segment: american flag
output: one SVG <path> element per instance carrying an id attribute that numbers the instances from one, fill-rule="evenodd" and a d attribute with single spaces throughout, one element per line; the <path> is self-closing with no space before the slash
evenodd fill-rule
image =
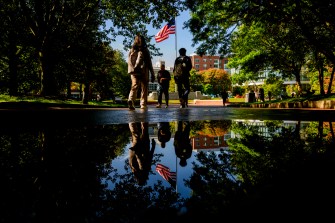
<path id="1" fill-rule="evenodd" d="M 162 41 L 168 38 L 169 36 L 169 34 L 175 34 L 175 27 L 176 29 L 175 23 L 175 19 L 171 19 L 155 36 L 155 39 L 157 43 Z"/>
<path id="2" fill-rule="evenodd" d="M 157 164 L 156 169 L 157 172 L 167 181 L 175 188 L 176 188 L 176 172 L 171 172 L 169 168 L 161 164 Z"/>

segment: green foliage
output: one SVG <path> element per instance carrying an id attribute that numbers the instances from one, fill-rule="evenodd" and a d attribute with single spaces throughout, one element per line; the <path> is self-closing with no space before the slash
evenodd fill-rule
<path id="1" fill-rule="evenodd" d="M 198 72 L 194 69 L 193 68 L 190 72 L 190 85 L 191 91 L 199 91 L 204 92 L 203 89 L 204 77 Z"/>
<path id="2" fill-rule="evenodd" d="M 281 96 L 280 95 L 282 88 L 283 84 L 283 80 L 275 75 L 269 75 L 269 76 L 268 80 L 267 78 L 264 85 L 263 86 L 265 94 L 267 96 L 270 91 L 273 99 L 277 96 Z"/>
<path id="3" fill-rule="evenodd" d="M 64 91 L 69 94 L 71 82 L 77 82 L 84 86 L 86 103 L 91 91 L 98 91 L 108 98 L 111 93 L 124 96 L 129 89 L 130 81 L 126 76 L 127 68 L 121 56 L 107 45 L 112 41 L 115 41 L 116 35 L 125 37 L 124 47 L 128 50 L 136 33 L 141 32 L 148 40 L 153 37 L 148 35 L 147 25 L 151 25 L 155 28 L 160 28 L 162 23 L 178 15 L 179 11 L 185 9 L 182 3 L 170 1 L 117 1 L 82 1 L 78 2 L 64 1 L 44 1 L 37 4 L 35 0 L 26 2 L 13 1 L 3 6 L 0 18 L 2 22 L 0 30 L 2 34 L 0 38 L 0 69 L 1 73 L 0 82 L 0 92 L 16 95 L 38 94 L 42 96 L 58 96 Z M 160 50 L 153 45 L 149 45 L 152 55 L 161 55 Z"/>
<path id="4" fill-rule="evenodd" d="M 220 94 L 223 89 L 230 90 L 231 86 L 231 81 L 230 76 L 225 70 L 221 69 L 207 69 L 209 70 L 200 71 L 198 74 L 202 76 L 204 85 L 204 89 L 203 89 L 205 94 L 213 94 L 215 95 Z"/>
<path id="5" fill-rule="evenodd" d="M 233 95 L 234 96 L 239 95 L 240 96 L 244 95 L 245 90 L 244 89 L 243 87 L 239 86 L 233 86 L 232 96 Z"/>
<path id="6" fill-rule="evenodd" d="M 229 0 L 218 4 L 214 1 L 209 2 L 194 0 L 187 0 L 186 3 L 192 13 L 191 18 L 186 24 L 193 34 L 193 41 L 199 45 L 198 49 L 198 53 L 209 54 L 217 54 L 227 55 L 232 58 L 231 67 L 237 68 L 242 70 L 237 77 L 233 79 L 233 83 L 240 84 L 252 79 L 255 80 L 253 76 L 257 74 L 256 72 L 262 69 L 277 71 L 283 78 L 288 78 L 295 77 L 300 90 L 302 89 L 300 78 L 301 71 L 307 60 L 310 54 L 322 54 L 328 62 L 335 64 L 335 44 L 333 37 L 335 20 L 331 13 L 335 8 L 331 1 L 325 1 L 321 2 L 309 0 L 305 1 L 294 2 L 287 0 L 274 2 L 270 1 L 259 2 L 255 0 L 249 1 L 246 5 L 245 1 L 235 1 Z M 323 83 L 320 83 L 320 89 L 323 89 Z"/>

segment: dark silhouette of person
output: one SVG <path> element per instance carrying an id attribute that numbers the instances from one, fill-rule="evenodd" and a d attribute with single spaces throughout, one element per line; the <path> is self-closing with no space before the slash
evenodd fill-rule
<path id="1" fill-rule="evenodd" d="M 157 78 L 159 88 L 158 89 L 158 105 L 155 107 L 160 108 L 161 108 L 162 104 L 162 98 L 163 94 L 165 95 L 166 109 L 169 105 L 169 85 L 171 78 L 170 72 L 166 70 L 165 69 L 165 64 L 161 64 L 160 70 L 158 71 Z"/>
<path id="2" fill-rule="evenodd" d="M 132 135 L 132 146 L 129 150 L 129 164 L 134 175 L 139 185 L 144 185 L 147 181 L 151 167 L 152 162 L 156 143 L 154 139 L 151 140 L 151 150 L 150 147 L 150 141 L 148 129 L 148 122 L 143 122 L 139 123 L 131 122 L 129 124 L 129 128 Z"/>
<path id="3" fill-rule="evenodd" d="M 264 90 L 265 89 L 261 88 L 259 90 L 259 97 L 262 102 L 266 101 L 265 100 Z"/>
<path id="4" fill-rule="evenodd" d="M 221 96 L 223 101 L 223 106 L 226 106 L 226 102 L 228 98 L 228 94 L 226 90 L 224 90 L 221 92 Z"/>
<path id="5" fill-rule="evenodd" d="M 177 131 L 175 132 L 174 141 L 175 152 L 176 156 L 180 159 L 179 165 L 183 167 L 187 166 L 187 159 L 191 158 L 192 152 L 192 146 L 190 142 L 190 125 L 189 121 L 178 121 Z"/>
<path id="6" fill-rule="evenodd" d="M 180 108 L 185 108 L 186 104 L 188 106 L 186 102 L 187 100 L 188 102 L 188 95 L 190 92 L 190 80 L 189 82 L 190 75 L 190 71 L 192 68 L 192 62 L 189 56 L 186 56 L 186 49 L 184 48 L 180 48 L 179 50 L 179 54 L 180 54 L 176 59 L 174 63 L 174 67 L 173 71 L 174 75 L 174 79 L 177 85 L 177 89 L 180 102 Z M 181 76 L 177 77 L 175 74 L 178 64 L 182 64 L 182 67 L 184 67 L 183 73 Z"/>
<path id="7" fill-rule="evenodd" d="M 165 148 L 166 143 L 171 139 L 171 134 L 170 127 L 168 122 L 160 122 L 156 125 L 158 125 L 158 141 L 161 143 L 161 147 L 164 148 Z"/>

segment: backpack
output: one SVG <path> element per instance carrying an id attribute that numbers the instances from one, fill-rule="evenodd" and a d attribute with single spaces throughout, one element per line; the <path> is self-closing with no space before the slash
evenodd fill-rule
<path id="1" fill-rule="evenodd" d="M 144 54 L 142 51 L 138 50 L 133 50 L 130 54 L 129 58 L 130 68 L 128 66 L 128 73 L 132 75 L 138 76 L 142 76 L 145 72 L 145 65 Z"/>
<path id="2" fill-rule="evenodd" d="M 177 59 L 177 61 L 174 71 L 174 77 L 180 77 L 185 75 L 188 74 L 187 59 L 185 56 L 183 57 L 181 57 Z"/>

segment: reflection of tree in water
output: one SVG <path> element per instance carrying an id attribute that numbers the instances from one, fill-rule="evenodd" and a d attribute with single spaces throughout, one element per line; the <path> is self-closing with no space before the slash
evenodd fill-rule
<path id="1" fill-rule="evenodd" d="M 335 197 L 334 182 L 332 178 L 335 172 L 334 142 L 325 138 L 319 140 L 319 135 L 309 136 L 307 144 L 304 139 L 308 133 L 304 132 L 299 127 L 293 128 L 285 128 L 267 123 L 270 127 L 267 137 L 259 134 L 259 127 L 250 127 L 243 125 L 233 125 L 232 130 L 240 136 L 229 141 L 229 151 L 222 151 L 220 155 L 199 153 L 197 157 L 200 164 L 194 164 L 194 174 L 186 183 L 193 191 L 193 195 L 187 203 L 189 211 L 188 220 L 198 219 L 205 215 L 207 220 L 213 219 L 254 220 L 283 220 L 291 218 L 307 219 L 312 216 L 320 218 L 325 217 L 330 217 L 332 212 L 324 212 L 332 207 L 331 203 Z M 310 143 L 314 140 L 319 143 Z"/>
<path id="2" fill-rule="evenodd" d="M 189 135 L 193 136 L 199 134 L 204 134 L 212 136 L 220 136 L 224 134 L 228 131 L 230 130 L 231 125 L 232 121 L 230 120 L 214 120 L 216 121 L 211 120 L 209 121 L 202 121 L 190 122 L 192 123 L 191 128 L 191 134 Z"/>
<path id="3" fill-rule="evenodd" d="M 1 222 L 81 222 L 95 218 L 97 210 L 97 200 L 100 196 L 104 185 L 101 185 L 100 178 L 108 173 L 107 165 L 121 152 L 118 148 L 123 148 L 129 141 L 129 135 L 124 133 L 127 126 L 108 126 L 88 127 L 82 127 L 75 128 L 56 128 L 40 129 L 28 128 L 0 130 L 0 151 L 1 163 L 0 174 L 2 185 L 0 207 L 4 214 L 0 216 Z M 123 132 L 117 136 L 116 132 Z"/>
<path id="4" fill-rule="evenodd" d="M 183 200 L 179 198 L 179 196 L 172 187 L 166 187 L 162 185 L 162 181 L 159 181 L 153 186 L 146 185 L 140 186 L 134 177 L 130 169 L 128 160 L 126 160 L 125 169 L 127 173 L 119 175 L 118 174 L 114 175 L 112 181 L 114 184 L 114 188 L 106 191 L 103 208 L 101 211 L 101 217 L 103 222 L 155 222 L 160 218 L 159 222 L 174 222 L 177 218 L 177 212 Z M 152 163 L 156 163 L 157 160 Z"/>
<path id="5" fill-rule="evenodd" d="M 240 137 L 229 140 L 229 151 L 224 151 L 218 155 L 214 153 L 198 153 L 193 175 L 186 183 L 193 191 L 192 197 L 185 202 L 188 212 L 184 215 L 177 214 L 181 200 L 172 188 L 164 188 L 160 180 L 155 186 L 138 185 L 129 168 L 129 163 L 125 163 L 125 174 L 118 175 L 111 165 L 112 161 L 118 154 L 122 154 L 125 147 L 129 142 L 130 135 L 128 125 L 68 128 L 38 129 L 31 128 L 15 129 L 0 129 L 0 157 L 1 161 L 0 176 L 2 187 L 0 194 L 1 222 L 158 222 L 196 222 L 200 219 L 213 222 L 216 218 L 238 220 L 244 217 L 248 220 L 284 220 L 290 215 L 304 219 L 311 216 L 328 217 L 332 214 L 332 210 L 328 212 L 335 197 L 333 177 L 335 168 L 334 155 L 334 143 L 329 123 L 312 123 L 306 128 L 282 128 L 278 124 L 269 122 L 269 136 L 258 136 L 258 127 L 237 126 L 233 124 L 232 129 Z M 108 180 L 115 183 L 113 188 L 108 187 Z"/>
<path id="6" fill-rule="evenodd" d="M 0 177 L 2 185 L 0 207 L 2 211 L 0 222 L 100 222 L 104 220 L 111 222 L 136 222 L 132 219 L 146 217 L 145 213 L 155 210 L 157 214 L 163 210 L 174 210 L 173 205 L 177 200 L 175 192 L 158 185 L 154 188 L 147 186 L 141 187 L 136 184 L 131 171 L 127 168 L 127 174 L 120 176 L 112 174 L 116 171 L 111 166 L 112 160 L 122 153 L 129 141 L 130 136 L 128 125 L 115 125 L 111 126 L 81 126 L 77 128 L 59 128 L 37 129 L 32 128 L 10 129 L 0 129 L 0 154 L 1 160 Z M 105 179 L 119 182 L 113 190 L 108 189 Z M 152 200 L 158 205 L 158 209 L 151 204 Z"/>

